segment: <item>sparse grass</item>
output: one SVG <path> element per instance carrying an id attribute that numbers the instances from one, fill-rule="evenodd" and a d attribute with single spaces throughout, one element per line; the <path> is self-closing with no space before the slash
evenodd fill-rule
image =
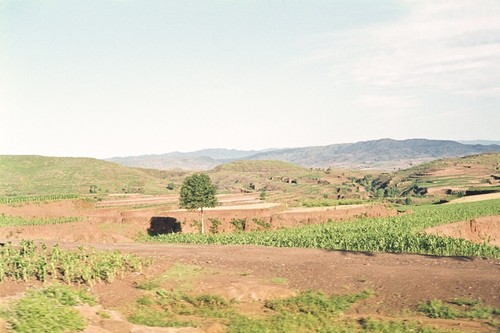
<path id="1" fill-rule="evenodd" d="M 345 199 L 339 200 L 320 198 L 322 199 L 314 199 L 306 200 L 302 201 L 302 206 L 307 207 L 325 207 L 329 206 L 348 205 L 362 204 L 368 202 L 365 200 Z"/>
<path id="2" fill-rule="evenodd" d="M 16 216 L 12 216 L 0 214 L 0 227 L 25 226 L 41 225 L 56 224 L 69 223 L 83 221 L 85 218 L 77 217 L 72 217 L 50 218 L 28 218 Z"/>
<path id="3" fill-rule="evenodd" d="M 288 279 L 287 279 L 283 277 L 274 277 L 270 280 L 273 284 L 282 285 L 286 285 L 288 283 Z"/>
<path id="4" fill-rule="evenodd" d="M 177 290 L 188 291 L 192 289 L 194 281 L 199 278 L 202 273 L 203 275 L 203 268 L 195 265 L 191 265 L 183 264 L 176 263 L 164 273 L 162 275 L 143 281 L 136 283 L 135 287 L 140 290 L 147 291 L 153 291 L 158 289 L 162 287 L 166 283 L 174 285 Z"/>
<path id="5" fill-rule="evenodd" d="M 374 332 L 393 333 L 414 332 L 425 333 L 442 332 L 431 327 L 427 327 L 417 322 L 401 321 L 386 321 L 363 318 L 358 320 L 348 319 L 342 316 L 343 312 L 347 310 L 356 302 L 370 297 L 371 291 L 345 295 L 329 295 L 319 292 L 309 291 L 303 292 L 296 296 L 282 299 L 269 300 L 265 304 L 265 310 L 262 314 L 249 316 L 236 309 L 232 303 L 219 296 L 206 294 L 200 295 L 194 295 L 178 291 L 168 291 L 161 289 L 146 292 L 148 301 L 144 303 L 144 297 L 138 298 L 138 304 L 128 317 L 131 322 L 144 325 L 162 327 L 201 327 L 208 322 L 217 322 L 226 327 L 226 332 L 233 333 L 272 333 L 293 332 L 302 333 L 325 332 Z"/>
<path id="6" fill-rule="evenodd" d="M 203 268 L 199 266 L 175 263 L 169 270 L 163 274 L 161 278 L 165 281 L 171 281 L 177 283 L 183 283 L 187 281 L 191 281 L 199 277 L 203 270 Z"/>
<path id="7" fill-rule="evenodd" d="M 500 315 L 500 308 L 496 308 L 487 306 L 484 306 L 480 300 L 460 299 L 456 299 L 446 303 L 438 299 L 434 299 L 423 303 L 420 303 L 417 309 L 419 311 L 431 318 L 454 319 L 458 318 L 479 319 L 485 319 L 490 320 L 495 315 Z"/>
<path id="8" fill-rule="evenodd" d="M 97 312 L 97 315 L 102 319 L 110 319 L 111 317 L 110 313 L 106 311 L 101 310 Z"/>
<path id="9" fill-rule="evenodd" d="M 75 291 L 67 286 L 59 285 L 52 285 L 40 290 L 31 290 L 22 298 L 13 302 L 9 308 L 3 312 L 8 324 L 11 328 L 13 332 L 24 333 L 62 333 L 77 332 L 85 329 L 86 323 L 84 319 L 73 306 L 80 304 L 87 303 L 92 305 L 95 301 L 91 296 L 82 291 Z"/>
<path id="10" fill-rule="evenodd" d="M 80 196 L 76 194 L 53 194 L 51 195 L 42 195 L 20 196 L 16 196 L 0 197 L 0 204 L 9 204 L 9 205 L 22 203 L 33 202 L 41 202 L 58 201 L 62 200 L 75 199 Z"/>

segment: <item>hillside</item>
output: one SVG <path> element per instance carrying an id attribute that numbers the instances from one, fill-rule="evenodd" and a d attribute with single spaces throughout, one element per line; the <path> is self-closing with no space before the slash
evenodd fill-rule
<path id="1" fill-rule="evenodd" d="M 171 153 L 160 155 L 150 155 L 115 158 L 109 160 L 123 165 L 146 168 L 166 169 L 209 170 L 219 165 L 236 160 L 278 160 L 293 163 L 304 167 L 325 168 L 331 167 L 390 170 L 406 168 L 441 158 L 457 157 L 488 152 L 500 152 L 500 145 L 463 144 L 454 141 L 418 139 L 402 140 L 383 139 L 377 140 L 352 143 L 297 148 L 279 149 L 260 151 L 242 151 L 222 149 L 210 149 L 187 153 Z"/>
<path id="2" fill-rule="evenodd" d="M 251 160 L 228 162 L 207 172 L 218 187 L 220 193 L 261 193 L 267 201 L 276 202 L 285 202 L 291 206 L 299 206 L 308 201 L 320 198 L 335 200 L 341 199 L 358 200 L 366 198 L 368 194 L 359 187 L 353 180 L 363 177 L 365 173 L 361 171 L 338 169 L 317 169 L 300 167 L 291 163 L 280 161 Z"/>
<path id="3" fill-rule="evenodd" d="M 437 160 L 390 174 L 381 174 L 375 181 L 380 187 L 385 188 L 396 187 L 399 193 L 406 194 L 416 194 L 441 195 L 454 194 L 458 195 L 486 193 L 496 191 L 500 191 L 500 153 L 484 153 L 486 154 L 474 155 L 458 158 L 452 158 Z"/>
<path id="4" fill-rule="evenodd" d="M 12 195 L 49 194 L 61 194 L 70 193 L 87 194 L 93 191 L 100 193 L 133 193 L 137 192 L 152 193 L 165 193 L 165 186 L 163 181 L 140 170 L 129 168 L 113 163 L 90 158 L 69 158 L 34 156 L 13 156 L 5 155 L 0 157 L 0 196 Z"/>

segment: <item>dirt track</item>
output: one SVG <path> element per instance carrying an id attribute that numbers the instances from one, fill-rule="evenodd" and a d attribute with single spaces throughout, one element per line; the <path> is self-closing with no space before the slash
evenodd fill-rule
<path id="1" fill-rule="evenodd" d="M 209 246 L 133 243 L 120 243 L 116 244 L 84 244 L 100 250 L 118 250 L 143 256 L 154 256 L 161 267 L 178 262 L 200 266 L 207 270 L 214 269 L 223 272 L 238 272 L 268 280 L 274 277 L 283 277 L 289 281 L 289 287 L 294 290 L 316 289 L 331 293 L 343 293 L 371 289 L 377 294 L 365 307 L 358 308 L 358 312 L 393 314 L 404 308 L 413 308 L 419 302 L 436 298 L 446 300 L 463 297 L 463 298 L 482 299 L 487 304 L 500 307 L 500 260 L 475 259 L 458 257 L 441 257 L 403 254 L 369 253 L 293 248 L 276 248 L 257 246 Z M 217 277 L 222 292 L 231 284 L 233 277 L 222 274 Z M 58 243 L 65 248 L 76 248 L 83 244 L 73 243 Z M 44 242 L 48 244 L 56 242 Z"/>

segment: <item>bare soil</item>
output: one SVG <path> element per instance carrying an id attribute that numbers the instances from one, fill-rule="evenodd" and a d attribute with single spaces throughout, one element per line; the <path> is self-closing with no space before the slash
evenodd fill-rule
<path id="1" fill-rule="evenodd" d="M 453 223 L 427 229 L 425 232 L 432 234 L 457 238 L 461 238 L 478 243 L 488 242 L 493 245 L 500 246 L 500 216 L 493 216 L 487 217 L 476 218 L 469 221 L 465 221 Z"/>
<path id="2" fill-rule="evenodd" d="M 83 221 L 53 225 L 20 226 L 0 228 L 0 239 L 42 239 L 47 240 L 56 239 L 61 241 L 87 243 L 107 243 L 132 242 L 140 234 L 147 234 L 151 227 L 154 218 L 169 219 L 179 224 L 184 232 L 199 232 L 199 223 L 201 216 L 199 211 L 189 211 L 181 209 L 171 209 L 167 206 L 159 205 L 143 208 L 134 208 L 117 204 L 113 207 L 95 207 L 90 204 L 77 200 L 67 200 L 58 202 L 40 203 L 32 203 L 16 206 L 0 205 L 0 214 L 19 216 L 30 218 L 42 218 L 81 217 Z M 220 222 L 218 232 L 226 232 L 235 231 L 235 226 L 230 222 L 236 219 L 243 219 L 247 221 L 245 230 L 263 229 L 255 220 L 270 224 L 269 229 L 277 229 L 324 222 L 329 220 L 336 221 L 343 221 L 362 216 L 376 217 L 394 215 L 398 213 L 394 210 L 382 205 L 349 205 L 333 207 L 322 207 L 285 209 L 285 206 L 273 203 L 251 203 L 243 204 L 234 195 L 225 197 L 231 205 L 205 209 L 205 223 L 207 230 L 214 219 Z M 240 195 L 244 202 L 252 199 L 247 195 Z M 130 203 L 130 197 L 121 199 Z M 136 196 L 134 200 L 142 199 Z"/>

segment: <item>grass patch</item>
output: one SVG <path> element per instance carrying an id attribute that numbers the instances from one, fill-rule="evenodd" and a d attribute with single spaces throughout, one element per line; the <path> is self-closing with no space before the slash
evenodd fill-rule
<path id="1" fill-rule="evenodd" d="M 483 305 L 481 300 L 458 299 L 445 303 L 437 298 L 423 303 L 420 303 L 417 309 L 420 312 L 431 318 L 454 319 L 458 318 L 479 319 L 484 319 L 491 320 L 494 315 L 500 315 L 500 308 L 496 308 Z"/>
<path id="2" fill-rule="evenodd" d="M 34 202 L 44 202 L 64 200 L 80 198 L 78 194 L 54 194 L 52 195 L 47 195 L 25 196 L 14 196 L 0 197 L 0 204 L 9 204 L 9 205 L 21 203 Z"/>
<path id="3" fill-rule="evenodd" d="M 54 224 L 58 224 L 76 222 L 83 221 L 85 218 L 77 217 L 72 217 L 50 218 L 28 218 L 16 216 L 12 216 L 0 214 L 0 227 L 23 226 L 43 225 Z"/>
<path id="4" fill-rule="evenodd" d="M 280 285 L 284 285 L 288 283 L 288 280 L 286 278 L 280 277 L 273 277 L 272 279 L 271 277 L 271 282 L 274 284 Z"/>
<path id="5" fill-rule="evenodd" d="M 296 296 L 287 298 L 267 301 L 264 306 L 265 310 L 262 314 L 249 316 L 236 309 L 233 303 L 219 296 L 210 294 L 194 295 L 179 291 L 169 291 L 161 289 L 146 292 L 149 301 L 144 302 L 143 298 L 138 298 L 139 303 L 128 318 L 131 322 L 148 326 L 167 327 L 201 327 L 210 322 L 217 322 L 225 327 L 227 333 L 272 333 L 293 332 L 302 333 L 325 332 L 382 332 L 386 333 L 413 332 L 425 333 L 442 332 L 431 327 L 426 327 L 417 322 L 399 321 L 382 321 L 369 318 L 364 318 L 357 320 L 343 318 L 342 313 L 348 309 L 356 302 L 370 297 L 371 291 L 345 295 L 328 295 L 322 292 L 308 291 L 303 292 Z"/>
<path id="6" fill-rule="evenodd" d="M 67 286 L 59 285 L 53 285 L 40 290 L 31 290 L 22 298 L 12 303 L 8 309 L 3 312 L 8 324 L 14 332 L 23 333 L 60 333 L 77 332 L 82 330 L 86 327 L 86 323 L 84 319 L 73 306 L 85 303 L 92 305 L 96 302 L 91 296 L 82 291 L 76 291 Z"/>
<path id="7" fill-rule="evenodd" d="M 362 204 L 367 202 L 366 200 L 346 199 L 337 200 L 333 199 L 322 198 L 320 199 L 313 199 L 305 200 L 301 202 L 301 205 L 305 207 L 325 207 L 343 205 L 349 205 Z"/>

